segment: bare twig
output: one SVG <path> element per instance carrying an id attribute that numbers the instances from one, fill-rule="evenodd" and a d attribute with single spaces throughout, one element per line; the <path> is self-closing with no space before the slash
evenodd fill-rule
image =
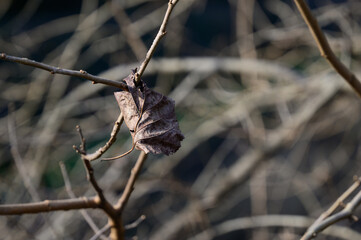
<path id="1" fill-rule="evenodd" d="M 359 178 L 356 176 L 355 175 L 354 183 L 337 199 L 331 206 L 328 210 L 321 214 L 319 218 L 312 224 L 315 225 L 322 221 L 328 217 L 335 212 L 338 207 L 343 206 L 344 206 L 344 202 L 351 194 L 355 192 L 356 189 L 360 186 L 361 182 L 361 178 Z"/>
<path id="2" fill-rule="evenodd" d="M 316 19 L 312 14 L 308 6 L 304 0 L 294 0 L 297 7 L 308 26 L 316 42 L 322 57 L 324 57 L 329 63 L 348 83 L 361 98 L 361 83 L 359 79 L 341 62 L 338 59 L 333 52 L 326 38 L 318 24 Z"/>
<path id="3" fill-rule="evenodd" d="M 86 159 L 82 156 L 86 156 L 86 152 L 85 139 L 82 133 L 82 131 L 79 125 L 78 124 L 77 128 L 81 141 L 80 149 L 79 149 L 75 146 L 72 147 L 80 154 L 84 164 L 87 174 L 87 178 L 89 182 L 90 182 L 97 194 L 100 200 L 100 204 L 103 209 L 107 212 L 107 211 L 112 212 L 112 208 L 113 209 L 111 205 L 104 196 L 102 188 L 99 186 L 95 178 L 94 174 L 94 170 L 89 160 Z"/>
<path id="4" fill-rule="evenodd" d="M 74 199 L 54 200 L 47 200 L 39 202 L 34 203 L 14 204 L 8 204 L 0 205 L 0 215 L 10 215 L 29 214 L 45 212 L 53 211 L 82 209 L 93 208 L 99 208 L 99 197 L 88 198 L 82 197 Z"/>
<path id="5" fill-rule="evenodd" d="M 120 112 L 120 114 L 114 125 L 114 126 L 110 135 L 110 138 L 104 146 L 100 148 L 95 152 L 91 154 L 87 154 L 83 155 L 83 158 L 89 161 L 92 161 L 97 159 L 101 157 L 112 145 L 116 140 L 116 136 L 123 122 L 123 116 Z"/>
<path id="6" fill-rule="evenodd" d="M 118 159 L 123 157 L 129 154 L 135 149 L 136 143 L 133 142 L 132 145 L 132 147 L 126 152 L 114 157 L 106 158 L 104 158 L 100 161 L 110 161 Z"/>
<path id="7" fill-rule="evenodd" d="M 93 187 L 97 194 L 99 201 L 99 206 L 108 216 L 108 223 L 111 230 L 109 238 L 116 240 L 120 240 L 124 239 L 124 229 L 121 220 L 120 215 L 116 210 L 109 202 L 106 198 L 101 187 L 98 184 L 95 178 L 94 173 L 94 169 L 93 169 L 90 161 L 85 158 L 86 154 L 86 150 L 85 139 L 82 133 L 80 126 L 77 126 L 77 130 L 79 134 L 81 141 L 80 149 L 73 145 L 73 147 L 80 155 L 87 173 L 87 178 Z"/>
<path id="8" fill-rule="evenodd" d="M 102 160 L 104 161 L 115 160 L 123 157 L 129 154 L 135 149 L 136 143 L 135 141 L 134 143 L 134 137 L 132 140 L 132 145 L 131 149 L 130 149 L 126 152 L 122 154 L 115 157 L 107 158 L 103 158 Z M 135 126 L 134 132 L 137 132 L 138 125 L 141 119 L 142 119 L 144 103 L 146 100 L 145 95 L 144 97 L 144 101 L 142 106 L 141 106 L 139 118 L 137 121 L 137 122 Z"/>
<path id="9" fill-rule="evenodd" d="M 98 184 L 94 176 L 94 170 L 88 160 L 83 159 L 84 164 L 87 171 L 87 176 L 88 180 L 91 184 L 99 197 L 102 205 L 104 204 L 106 208 L 111 206 L 109 202 L 106 199 L 103 193 L 103 191 L 101 187 Z"/>
<path id="10" fill-rule="evenodd" d="M 67 173 L 66 168 L 63 162 L 61 161 L 60 160 L 59 164 L 64 181 L 65 187 L 68 194 L 70 198 L 77 198 L 72 190 L 72 189 L 68 174 Z M 79 210 L 85 220 L 94 232 L 96 233 L 100 232 L 100 230 L 89 215 L 84 209 L 81 209 Z M 104 240 L 108 238 L 101 234 L 99 237 Z"/>
<path id="11" fill-rule="evenodd" d="M 95 240 L 100 236 L 111 227 L 109 226 L 111 225 L 107 224 L 99 230 L 96 234 L 92 236 L 89 240 Z"/>
<path id="12" fill-rule="evenodd" d="M 139 80 L 143 74 L 149 62 L 152 57 L 155 50 L 159 42 L 164 36 L 166 33 L 166 27 L 169 20 L 170 15 L 175 5 L 177 4 L 178 0 L 169 0 L 168 5 L 168 7 L 162 23 L 158 32 L 152 44 L 147 53 L 145 58 L 135 76 L 136 77 L 136 81 L 140 81 Z"/>
<path id="13" fill-rule="evenodd" d="M 63 162 L 61 161 L 60 160 L 59 164 L 63 178 L 66 190 L 70 198 L 76 198 L 76 197 L 73 191 L 72 190 L 71 184 L 69 178 L 69 177 L 67 173 L 66 168 Z"/>
<path id="14" fill-rule="evenodd" d="M 74 70 L 64 69 L 52 66 L 39 62 L 25 58 L 17 57 L 8 55 L 4 53 L 0 53 L 0 59 L 6 60 L 7 61 L 14 62 L 42 69 L 48 71 L 52 74 L 59 74 L 77 77 L 92 81 L 93 84 L 97 84 L 99 83 L 119 88 L 125 91 L 129 91 L 125 83 L 119 82 L 107 79 L 92 75 L 83 70 L 78 71 Z"/>
<path id="15" fill-rule="evenodd" d="M 328 227 L 344 219 L 350 218 L 354 220 L 358 220 L 358 218 L 353 215 L 355 210 L 361 203 L 361 189 L 348 204 L 346 204 L 343 210 L 333 215 L 331 215 L 337 208 L 344 205 L 344 200 L 354 192 L 359 187 L 361 183 L 361 179 L 357 178 L 353 185 L 350 186 L 335 202 L 329 209 L 325 212 L 308 228 L 306 232 L 300 240 L 308 240 L 313 238 L 317 236 L 317 234 L 321 232 Z"/>
<path id="16" fill-rule="evenodd" d="M 131 174 L 129 178 L 123 193 L 121 197 L 115 206 L 115 208 L 117 211 L 117 212 L 121 214 L 124 208 L 127 203 L 132 192 L 134 188 L 134 184 L 145 161 L 147 157 L 147 155 L 146 153 L 142 151 L 139 156 L 137 161 L 135 165 L 131 171 Z"/>
<path id="17" fill-rule="evenodd" d="M 124 228 L 127 230 L 134 228 L 135 228 L 142 222 L 146 219 L 146 216 L 145 215 L 141 215 L 139 218 L 132 223 L 126 225 Z"/>

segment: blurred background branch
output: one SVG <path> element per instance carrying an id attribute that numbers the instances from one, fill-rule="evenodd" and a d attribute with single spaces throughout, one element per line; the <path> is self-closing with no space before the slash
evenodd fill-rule
<path id="1" fill-rule="evenodd" d="M 361 107 L 359 99 L 322 58 L 293 1 L 249 1 L 239 0 L 217 1 L 213 0 L 202 1 L 180 0 L 169 19 L 170 27 L 142 77 L 150 87 L 175 99 L 177 118 L 186 137 L 179 152 L 169 157 L 149 155 L 124 212 L 124 225 L 134 223 L 144 214 L 148 217 L 133 228 L 126 231 L 126 238 L 136 236 L 140 239 L 180 239 L 208 239 L 299 239 L 316 218 L 330 206 L 349 186 L 354 175 L 360 175 L 360 143 Z M 10 149 L 10 128 L 16 131 L 17 148 L 27 175 L 40 199 L 64 199 L 68 197 L 58 162 L 63 160 L 75 196 L 92 196 L 93 191 L 87 182 L 82 164 L 71 146 L 79 141 L 73 126 L 80 124 L 87 135 L 87 151 L 94 154 L 107 144 L 119 112 L 113 93 L 117 88 L 99 84 L 90 85 L 88 81 L 0 61 L 0 145 L 0 204 L 11 203 L 32 202 L 32 196 L 18 171 Z M 84 0 L 74 1 L 54 1 L 34 0 L 25 2 L 4 0 L 0 4 L 0 52 L 23 57 L 66 69 L 80 69 L 97 76 L 119 82 L 138 66 L 147 46 L 151 45 L 167 7 L 166 2 L 157 0 L 117 1 Z M 89 239 L 109 234 L 108 219 L 97 211 L 88 211 L 90 219 L 101 229 L 96 234 L 77 211 L 47 213 L 43 215 L 5 216 L 0 217 L 0 231 L 6 239 Z M 357 1 L 310 1 L 309 6 L 336 57 L 358 77 L 360 76 L 361 30 L 361 4 Z M 138 155 L 133 152 L 128 158 L 112 162 L 93 162 L 94 175 L 110 202 L 115 204 L 123 192 L 130 171 Z M 317 239 L 359 239 L 360 223 L 343 221 L 336 224 L 318 235 Z M 109 156 L 126 151 L 132 144 L 127 128 L 121 127 L 117 136 L 117 140 L 108 151 Z M 15 105 L 11 116 L 8 106 L 9 101 Z M 354 216 L 361 216 L 357 208 Z M 9 118 L 13 125 L 8 129 Z"/>
<path id="2" fill-rule="evenodd" d="M 316 19 L 312 14 L 307 4 L 304 0 L 295 0 L 297 7 L 308 26 L 316 42 L 322 57 L 324 57 L 337 72 L 345 79 L 359 96 L 361 97 L 361 83 L 359 79 L 341 62 L 338 59 L 333 52 L 326 38 L 318 24 Z"/>
<path id="3" fill-rule="evenodd" d="M 360 184 L 360 179 L 356 177 L 355 183 L 346 190 L 329 209 L 325 212 L 308 228 L 306 233 L 302 236 L 301 240 L 308 240 L 314 238 L 321 232 L 325 229 L 336 223 L 340 221 L 348 218 L 354 221 L 358 221 L 358 217 L 354 215 L 357 207 L 361 204 L 361 190 L 352 198 L 350 202 L 346 204 L 344 201 L 352 194 L 353 194 Z M 337 207 L 344 208 L 337 213 L 333 214 Z"/>

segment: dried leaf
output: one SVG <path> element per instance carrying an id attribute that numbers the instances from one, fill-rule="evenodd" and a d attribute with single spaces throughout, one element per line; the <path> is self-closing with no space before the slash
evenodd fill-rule
<path id="1" fill-rule="evenodd" d="M 128 86 L 129 92 L 122 91 L 114 93 L 116 99 L 124 117 L 124 121 L 128 127 L 133 138 L 133 142 L 136 148 L 145 152 L 148 153 L 158 154 L 163 153 L 167 155 L 175 153 L 180 147 L 180 143 L 184 138 L 181 132 L 174 112 L 175 106 L 174 100 L 171 99 L 163 95 L 148 88 L 145 83 L 141 80 L 136 85 L 135 80 L 134 72 L 124 79 Z"/>

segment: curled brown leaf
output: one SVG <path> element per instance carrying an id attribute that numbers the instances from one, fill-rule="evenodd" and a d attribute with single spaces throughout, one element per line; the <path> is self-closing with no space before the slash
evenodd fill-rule
<path id="1" fill-rule="evenodd" d="M 181 147 L 180 143 L 184 138 L 179 128 L 179 125 L 175 115 L 175 104 L 173 100 L 163 95 L 148 88 L 142 80 L 136 83 L 134 73 L 134 72 L 124 79 L 128 86 L 129 92 L 122 91 L 113 93 L 124 116 L 124 121 L 129 129 L 132 136 L 134 147 L 147 153 L 159 154 L 162 153 L 169 155 L 174 153 Z"/>

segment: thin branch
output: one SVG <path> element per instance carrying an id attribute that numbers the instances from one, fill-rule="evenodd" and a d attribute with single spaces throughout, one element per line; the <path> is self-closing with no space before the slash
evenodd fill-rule
<path id="1" fill-rule="evenodd" d="M 124 227 L 126 231 L 127 230 L 135 228 L 142 222 L 146 219 L 146 216 L 145 215 L 141 215 L 137 220 L 132 223 L 128 224 Z"/>
<path id="2" fill-rule="evenodd" d="M 132 145 L 132 147 L 126 152 L 114 157 L 106 158 L 104 158 L 100 161 L 112 161 L 123 157 L 131 153 L 135 148 L 136 143 L 133 142 Z"/>
<path id="3" fill-rule="evenodd" d="M 128 201 L 131 194 L 134 188 L 134 184 L 138 176 L 145 161 L 147 157 L 147 155 L 146 153 L 142 151 L 139 156 L 137 161 L 135 165 L 131 171 L 131 174 L 129 178 L 123 193 L 121 197 L 115 206 L 115 208 L 119 214 L 121 214 Z"/>
<path id="4" fill-rule="evenodd" d="M 63 162 L 61 160 L 59 163 L 61 171 L 64 181 L 66 190 L 70 198 L 77 198 L 72 190 L 72 189 L 68 174 L 67 173 L 66 168 Z M 94 232 L 95 233 L 101 232 L 100 231 L 100 230 L 89 215 L 84 209 L 80 209 L 79 211 L 85 220 Z M 104 240 L 108 239 L 108 238 L 101 234 L 99 237 Z"/>
<path id="5" fill-rule="evenodd" d="M 102 204 L 110 204 L 106 199 L 103 193 L 103 191 L 101 187 L 98 184 L 94 176 L 94 170 L 91 165 L 89 161 L 84 159 L 83 160 L 84 164 L 87 171 L 87 177 L 89 181 L 93 187 L 100 199 Z"/>
<path id="6" fill-rule="evenodd" d="M 67 173 L 66 168 L 63 162 L 61 161 L 60 160 L 59 164 L 63 178 L 65 186 L 65 188 L 70 198 L 76 198 L 76 197 L 73 191 L 72 190 L 72 189 L 68 174 Z"/>
<path id="7" fill-rule="evenodd" d="M 107 224 L 99 230 L 96 234 L 92 236 L 89 240 L 95 240 L 100 236 L 111 227 L 109 226 L 111 225 Z"/>
<path id="8" fill-rule="evenodd" d="M 136 74 L 136 81 L 140 81 L 139 80 L 143 74 L 149 62 L 153 55 L 156 48 L 159 43 L 159 41 L 163 38 L 166 33 L 166 27 L 171 13 L 176 4 L 177 4 L 178 0 L 169 0 L 168 5 L 168 7 L 162 23 L 158 32 L 150 48 L 147 53 L 145 58 Z"/>
<path id="9" fill-rule="evenodd" d="M 116 210 L 109 202 L 106 198 L 101 187 L 98 184 L 95 178 L 94 173 L 94 169 L 93 169 L 90 161 L 85 158 L 86 154 L 86 150 L 85 139 L 82 133 L 80 126 L 77 126 L 77 130 L 79 134 L 81 141 L 80 149 L 75 146 L 72 147 L 80 154 L 87 173 L 87 178 L 93 187 L 97 194 L 99 201 L 99 206 L 108 216 L 108 223 L 111 229 L 110 234 L 110 239 L 119 240 L 124 240 L 124 230 L 120 216 Z"/>
<path id="10" fill-rule="evenodd" d="M 32 60 L 25 58 L 17 57 L 8 55 L 4 53 L 0 53 L 0 59 L 6 60 L 7 61 L 14 62 L 30 66 L 44 70 L 48 71 L 52 74 L 59 74 L 71 76 L 81 78 L 92 81 L 93 84 L 102 84 L 119 88 L 125 91 L 128 91 L 127 85 L 121 82 L 119 82 L 103 78 L 93 75 L 90 74 L 83 70 L 78 71 L 74 70 L 64 69 L 57 67 L 56 67 Z"/>
<path id="11" fill-rule="evenodd" d="M 360 178 L 358 178 L 354 184 L 341 195 L 333 205 L 314 222 L 308 229 L 306 233 L 302 236 L 301 240 L 308 240 L 312 239 L 317 236 L 317 234 L 321 232 L 328 227 L 344 219 L 350 218 L 356 221 L 359 219 L 353 215 L 355 210 L 361 203 L 361 190 L 355 195 L 351 201 L 347 204 L 343 210 L 331 216 L 329 215 L 339 206 L 343 206 L 343 201 L 357 189 L 360 185 Z M 322 216 L 325 219 L 321 219 Z"/>
<path id="12" fill-rule="evenodd" d="M 115 157 L 107 158 L 103 158 L 102 161 L 104 161 L 115 160 L 123 157 L 129 154 L 135 149 L 136 143 L 135 141 L 134 143 L 134 137 L 132 140 L 132 145 L 131 149 L 130 149 L 126 152 L 122 154 Z M 146 101 L 146 98 L 144 94 L 144 101 L 142 106 L 141 107 L 140 113 L 139 117 L 135 126 L 134 132 L 137 132 L 138 125 L 141 119 L 142 119 L 143 113 L 144 102 Z"/>
<path id="13" fill-rule="evenodd" d="M 100 201 L 98 197 L 88 198 L 83 197 L 74 199 L 56 200 L 47 200 L 39 202 L 34 203 L 14 204 L 8 204 L 0 205 L 0 215 L 9 215 L 30 214 L 53 211 L 68 210 L 82 209 L 93 208 L 99 208 Z"/>
<path id="14" fill-rule="evenodd" d="M 86 156 L 86 148 L 85 139 L 82 133 L 82 131 L 79 125 L 76 127 L 80 137 L 81 141 L 80 149 L 79 150 L 76 146 L 72 146 L 80 155 L 87 173 L 87 178 L 96 192 L 100 200 L 100 204 L 102 209 L 111 215 L 113 209 L 112 205 L 108 202 L 103 193 L 102 189 L 98 184 L 95 178 L 94 174 L 94 170 L 89 160 L 85 159 L 84 156 Z"/>
<path id="15" fill-rule="evenodd" d="M 328 217 L 335 212 L 338 207 L 343 207 L 345 206 L 344 202 L 351 194 L 355 192 L 356 189 L 360 186 L 361 182 L 361 178 L 359 178 L 356 176 L 355 175 L 354 183 L 337 199 L 331 206 L 328 210 L 321 214 L 319 218 L 312 224 L 315 225 L 316 225 Z"/>
<path id="16" fill-rule="evenodd" d="M 294 0 L 294 1 L 304 20 L 306 22 L 311 33 L 316 42 L 322 57 L 324 57 L 329 63 L 348 83 L 354 90 L 354 91 L 358 93 L 359 97 L 361 97 L 361 83 L 359 79 L 341 62 L 339 60 L 335 55 L 332 50 L 326 38 L 318 24 L 316 19 L 312 14 L 308 6 L 304 0 Z"/>
<path id="17" fill-rule="evenodd" d="M 104 146 L 100 148 L 95 152 L 90 154 L 86 154 L 82 157 L 85 159 L 89 161 L 92 161 L 97 159 L 101 157 L 112 145 L 116 140 L 116 136 L 118 133 L 123 122 L 123 116 L 121 112 L 113 127 L 112 131 L 110 135 L 110 138 Z"/>

